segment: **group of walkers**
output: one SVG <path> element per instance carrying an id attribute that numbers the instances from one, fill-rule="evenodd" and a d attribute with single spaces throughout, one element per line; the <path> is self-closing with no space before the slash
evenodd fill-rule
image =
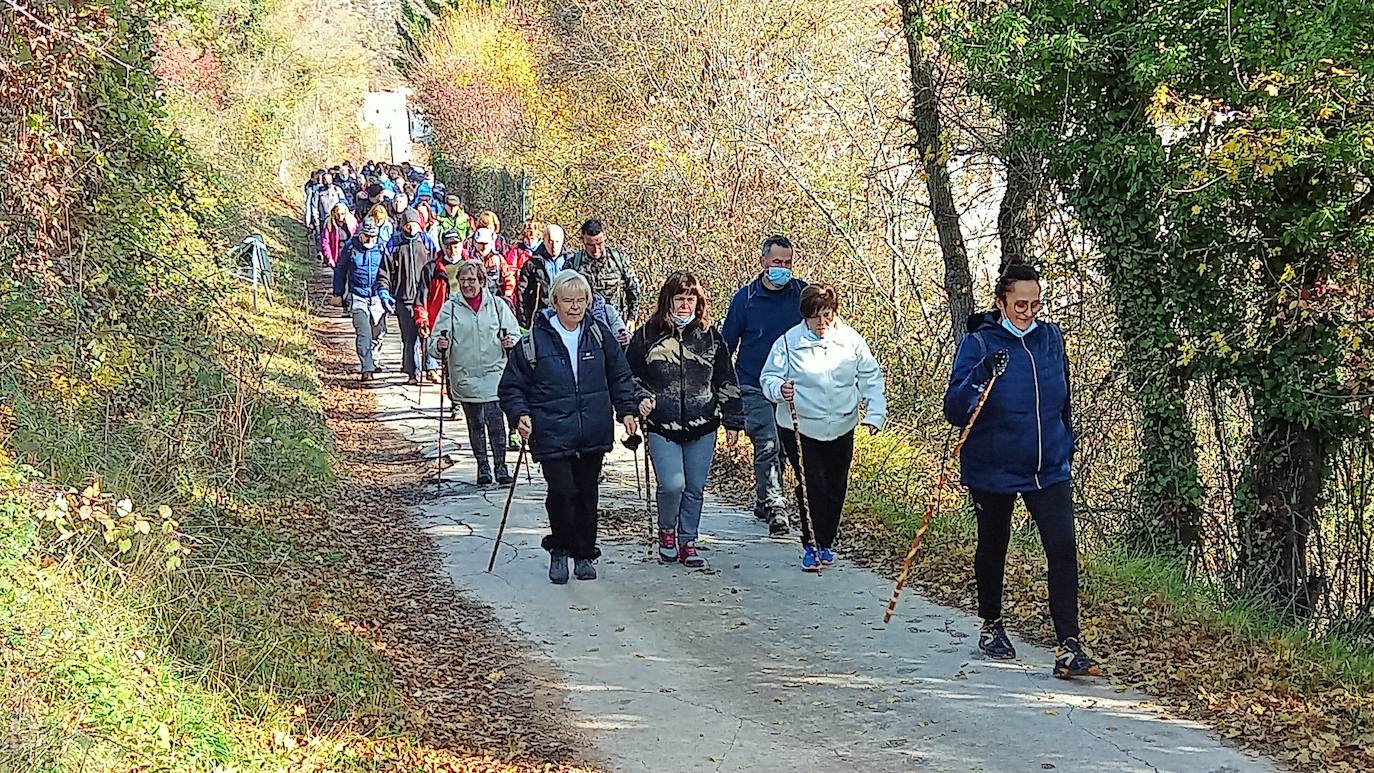
<path id="1" fill-rule="evenodd" d="M 731 446 L 743 430 L 751 442 L 755 480 L 754 514 L 776 538 L 792 531 L 783 465 L 793 471 L 795 511 L 801 515 L 802 570 L 814 573 L 833 561 L 858 429 L 878 434 L 887 420 L 883 370 L 862 335 L 843 320 L 838 289 L 793 276 L 794 245 L 784 236 L 770 236 L 760 245 L 758 274 L 734 293 L 719 326 L 708 308 L 706 287 L 689 270 L 669 273 L 642 325 L 638 323 L 642 287 L 627 259 L 610 245 L 604 223 L 590 218 L 578 230 L 581 250 L 566 253 L 562 227 L 525 222 L 515 243 L 506 243 L 494 212 L 468 216 L 461 202 L 423 169 L 368 163 L 357 177 L 348 163 L 314 176 L 306 192 L 306 223 L 334 277 L 334 297 L 353 319 L 361 380 L 372 382 L 387 316 L 396 315 L 404 352 L 401 368 L 412 384 L 446 367 L 449 396 L 461 408 L 478 466 L 477 484 L 513 484 L 506 453 L 522 447 L 541 467 L 547 486 L 549 579 L 556 584 L 596 578 L 599 491 L 603 462 L 616 443 L 616 423 L 632 438 L 643 432 L 657 480 L 657 550 L 662 561 L 693 568 L 705 565 L 698 546 L 705 487 L 720 429 Z M 1020 494 L 1038 525 L 1049 561 L 1050 606 L 1059 645 L 1053 673 L 1062 677 L 1099 673 L 1078 640 L 1078 580 L 1070 466 L 1074 442 L 1064 341 L 1059 327 L 1036 320 L 1041 308 L 1039 276 L 1030 266 L 1012 264 L 997 281 L 995 310 L 974 316 L 955 358 L 943 409 L 949 422 L 963 428 L 982 405 L 961 452 L 962 481 L 971 491 L 979 531 L 974 570 L 983 625 L 978 645 L 989 658 L 1016 657 L 1001 619 L 1002 588 L 1014 501 Z"/>

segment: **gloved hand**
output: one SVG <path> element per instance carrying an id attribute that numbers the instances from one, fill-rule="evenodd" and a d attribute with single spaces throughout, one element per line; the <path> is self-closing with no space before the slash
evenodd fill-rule
<path id="1" fill-rule="evenodd" d="M 1005 349 L 996 352 L 986 357 L 980 365 L 981 382 L 985 383 L 995 377 L 999 377 L 1003 375 L 1008 367 L 1009 359 L 1009 352 Z"/>

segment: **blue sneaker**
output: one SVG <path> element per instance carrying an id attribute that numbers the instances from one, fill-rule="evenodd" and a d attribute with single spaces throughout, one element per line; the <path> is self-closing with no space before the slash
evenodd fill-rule
<path id="1" fill-rule="evenodd" d="M 834 554 L 830 548 L 821 547 L 819 550 L 818 558 L 821 565 L 828 566 L 834 563 Z"/>
<path id="2" fill-rule="evenodd" d="M 802 559 L 802 569 L 806 572 L 817 572 L 820 568 L 820 562 L 817 554 L 815 550 L 812 546 L 808 545 L 804 547 L 804 553 Z"/>

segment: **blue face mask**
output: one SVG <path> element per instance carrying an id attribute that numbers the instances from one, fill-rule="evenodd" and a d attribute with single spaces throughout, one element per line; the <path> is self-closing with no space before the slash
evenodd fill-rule
<path id="1" fill-rule="evenodd" d="M 1038 327 L 1038 321 L 1033 321 L 1027 329 L 1023 331 L 1018 328 L 1004 315 L 1001 320 L 1002 327 L 1019 339 L 1023 338 Z"/>
<path id="2" fill-rule="evenodd" d="M 818 341 L 822 339 L 817 333 L 808 326 L 804 326 L 802 337 L 803 339 L 813 341 Z"/>
<path id="3" fill-rule="evenodd" d="M 792 277 L 792 272 L 790 269 L 781 267 L 771 267 L 766 270 L 766 275 L 769 282 L 776 286 L 781 287 L 789 283 Z"/>
<path id="4" fill-rule="evenodd" d="M 695 312 L 687 317 L 681 317 L 674 315 L 670 315 L 670 317 L 674 323 L 679 329 L 683 329 L 692 323 L 696 318 Z"/>

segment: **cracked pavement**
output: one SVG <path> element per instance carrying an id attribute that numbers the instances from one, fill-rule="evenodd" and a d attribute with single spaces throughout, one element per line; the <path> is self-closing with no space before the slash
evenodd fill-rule
<path id="1" fill-rule="evenodd" d="M 494 573 L 486 573 L 507 490 L 473 486 L 475 470 L 463 421 L 445 421 L 446 452 L 455 463 L 445 470 L 440 497 L 421 507 L 421 522 L 438 547 L 444 569 L 458 588 L 489 605 L 516 636 L 530 641 L 561 677 L 573 724 L 586 733 L 604 767 L 613 771 L 791 771 L 839 764 L 853 771 L 1083 771 L 1232 773 L 1276 770 L 1271 762 L 1234 749 L 1195 723 L 1172 719 L 1147 696 L 1093 680 L 1061 681 L 1050 677 L 1051 652 L 1016 639 L 1017 662 L 983 661 L 976 651 L 977 620 L 963 612 L 933 605 L 908 588 L 890 626 L 881 622 L 891 583 L 841 559 L 819 577 L 799 572 L 796 540 L 774 541 L 752 516 L 707 496 L 701 545 L 712 572 L 658 564 L 644 540 L 602 538 L 598 580 L 553 587 L 547 580 L 547 557 L 538 544 L 545 531 L 542 478 L 537 468 L 530 483 L 522 469 Z M 415 387 L 400 386 L 398 336 L 391 334 L 385 348 L 389 369 L 378 380 L 379 419 L 418 445 L 428 459 L 437 456 L 438 387 L 425 384 L 422 405 Z M 643 508 L 630 453 L 619 447 L 607 460 L 601 508 Z M 1111 653 L 1097 653 L 1109 669 Z"/>

